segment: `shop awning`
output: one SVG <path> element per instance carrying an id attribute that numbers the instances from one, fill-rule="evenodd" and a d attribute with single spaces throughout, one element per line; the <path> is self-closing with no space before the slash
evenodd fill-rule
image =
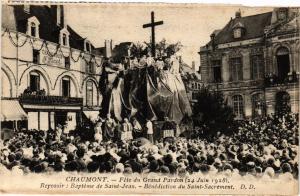
<path id="1" fill-rule="evenodd" d="M 18 100 L 1 100 L 1 121 L 12 121 L 25 120 L 27 119 L 27 115 L 19 103 Z"/>
<path id="2" fill-rule="evenodd" d="M 91 120 L 91 121 L 95 121 L 98 120 L 99 111 L 83 111 L 83 112 L 87 118 Z"/>

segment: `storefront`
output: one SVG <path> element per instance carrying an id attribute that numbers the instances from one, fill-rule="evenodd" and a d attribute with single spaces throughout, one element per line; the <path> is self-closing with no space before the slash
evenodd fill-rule
<path id="1" fill-rule="evenodd" d="M 81 121 L 82 109 L 82 98 L 72 98 L 57 96 L 43 96 L 43 98 L 37 99 L 31 99 L 27 95 L 26 97 L 22 96 L 24 97 L 20 97 L 20 101 L 24 109 L 28 115 L 28 130 L 44 130 L 46 131 L 50 129 L 54 129 L 58 126 L 56 125 L 67 126 L 70 130 L 74 130 Z"/>

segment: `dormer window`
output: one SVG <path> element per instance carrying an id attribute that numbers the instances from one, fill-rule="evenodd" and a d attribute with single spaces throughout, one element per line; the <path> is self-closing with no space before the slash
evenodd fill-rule
<path id="1" fill-rule="evenodd" d="M 234 29 L 233 33 L 233 37 L 236 38 L 241 38 L 242 36 L 242 29 L 241 28 L 237 28 L 235 29 Z"/>
<path id="2" fill-rule="evenodd" d="M 27 35 L 29 35 L 33 37 L 39 38 L 39 24 L 40 24 L 38 20 L 34 15 L 33 17 L 29 18 L 27 22 Z"/>
<path id="3" fill-rule="evenodd" d="M 278 10 L 278 20 L 281 21 L 285 21 L 287 18 L 287 10 L 284 8 L 282 8 Z"/>
<path id="4" fill-rule="evenodd" d="M 89 52 L 91 52 L 91 44 L 86 38 L 84 41 L 84 51 Z"/>
<path id="5" fill-rule="evenodd" d="M 68 47 L 69 45 L 69 33 L 66 28 L 63 28 L 60 32 L 60 43 L 61 45 L 66 46 Z"/>
<path id="6" fill-rule="evenodd" d="M 236 38 L 241 38 L 243 36 L 245 28 L 243 24 L 241 22 L 237 22 L 232 28 L 233 32 L 233 36 L 236 40 Z"/>

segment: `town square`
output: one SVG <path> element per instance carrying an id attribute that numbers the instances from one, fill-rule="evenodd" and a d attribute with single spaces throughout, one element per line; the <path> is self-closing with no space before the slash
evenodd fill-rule
<path id="1" fill-rule="evenodd" d="M 227 178 L 217 177 L 211 179 L 205 176 L 222 175 L 248 179 L 273 179 L 298 180 L 299 114 L 300 43 L 299 38 L 300 16 L 299 8 L 290 7 L 258 8 L 231 6 L 226 7 L 215 6 L 171 5 L 159 6 L 155 4 L 128 4 L 126 8 L 118 4 L 98 4 L 90 5 L 62 4 L 2 4 L 1 53 L 1 108 L 0 175 L 11 174 L 15 176 L 38 175 L 66 175 L 65 181 L 77 187 L 75 179 L 89 187 L 90 183 L 79 181 L 84 178 L 72 175 L 90 174 L 102 186 L 119 187 L 135 189 L 131 175 L 142 174 L 146 189 L 169 186 L 170 190 L 179 183 L 186 183 L 197 189 L 234 189 Z M 100 174 L 109 175 L 117 174 L 123 176 L 116 180 L 120 185 L 109 183 L 106 177 L 99 177 Z M 191 182 L 187 182 L 194 173 L 204 175 Z M 61 188 L 67 186 L 58 181 L 53 186 Z M 42 189 L 49 189 L 52 185 L 43 182 Z M 255 188 L 251 185 L 246 184 L 247 189 Z"/>

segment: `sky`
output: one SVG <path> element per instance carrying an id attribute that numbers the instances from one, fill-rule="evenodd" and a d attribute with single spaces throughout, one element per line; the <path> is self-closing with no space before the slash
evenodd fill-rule
<path id="1" fill-rule="evenodd" d="M 244 16 L 272 11 L 272 8 L 264 7 L 252 7 L 226 6 L 186 4 L 131 4 L 101 3 L 103 4 L 94 4 L 93 6 L 85 4 L 70 5 L 65 5 L 65 15 L 67 24 L 70 26 L 83 37 L 87 37 L 96 47 L 100 47 L 104 46 L 104 40 L 113 40 L 114 45 L 126 41 L 139 42 L 150 41 L 151 28 L 143 29 L 142 25 L 150 22 L 150 15 L 151 11 L 155 11 L 155 21 L 163 20 L 164 24 L 156 27 L 156 40 L 157 42 L 165 38 L 168 43 L 175 43 L 179 41 L 182 43 L 183 47 L 179 53 L 182 57 L 183 61 L 190 65 L 194 60 L 198 68 L 200 64 L 199 49 L 209 41 L 210 35 L 214 30 L 223 28 L 229 21 L 231 17 L 235 18 L 235 12 L 240 9 L 243 17 Z"/>

